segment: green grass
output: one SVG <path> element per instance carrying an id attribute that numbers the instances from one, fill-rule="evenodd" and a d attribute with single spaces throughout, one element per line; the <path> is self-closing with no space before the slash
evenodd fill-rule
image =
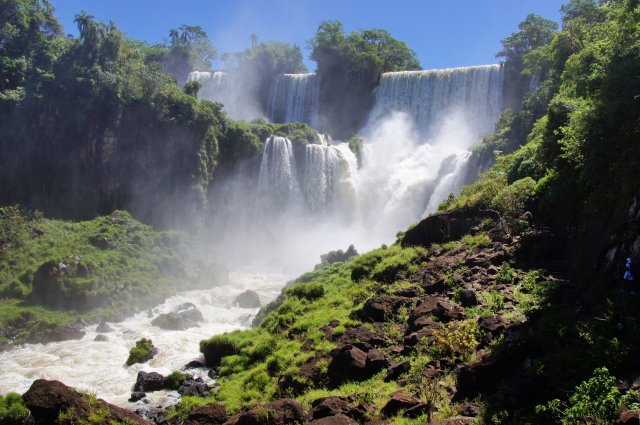
<path id="1" fill-rule="evenodd" d="M 180 289 L 204 285 L 202 280 L 186 278 L 187 271 L 195 265 L 185 263 L 179 253 L 185 236 L 175 232 L 159 232 L 133 219 L 127 212 L 115 211 L 110 215 L 83 222 L 71 222 L 45 219 L 41 215 L 23 211 L 16 207 L 1 207 L 0 212 L 0 298 L 3 307 L 0 311 L 0 328 L 5 330 L 0 340 L 3 344 L 41 341 L 53 324 L 69 324 L 80 319 L 90 322 L 121 319 L 140 309 L 155 305 L 174 292 L 180 283 Z"/>

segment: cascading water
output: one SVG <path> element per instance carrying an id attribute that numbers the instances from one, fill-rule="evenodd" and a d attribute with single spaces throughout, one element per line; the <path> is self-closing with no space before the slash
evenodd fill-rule
<path id="1" fill-rule="evenodd" d="M 263 118 L 264 114 L 256 97 L 254 80 L 247 80 L 251 77 L 241 75 L 230 74 L 218 71 L 214 72 L 194 71 L 188 75 L 187 81 L 196 81 L 200 83 L 201 87 L 197 95 L 201 99 L 222 103 L 225 111 L 229 116 L 235 119 L 246 120 L 251 120 L 257 118 Z"/>
<path id="2" fill-rule="evenodd" d="M 416 128 L 423 137 L 430 138 L 438 128 L 439 123 L 454 113 L 460 115 L 469 129 L 477 136 L 491 131 L 501 111 L 502 101 L 503 70 L 501 65 L 482 65 L 469 67 L 415 71 L 392 72 L 383 74 L 376 95 L 376 102 L 370 116 L 370 122 L 377 122 L 392 111 L 405 112 L 411 116 Z"/>
<path id="3" fill-rule="evenodd" d="M 228 183 L 235 195 L 220 203 L 228 220 L 212 225 L 211 238 L 217 242 L 207 254 L 232 266 L 259 258 L 258 267 L 277 266 L 280 275 L 273 277 L 260 268 L 255 280 L 235 278 L 236 284 L 212 289 L 181 294 L 156 309 L 156 314 L 169 311 L 185 301 L 193 302 L 204 314 L 206 323 L 183 332 L 162 330 L 151 326 L 148 314 L 139 314 L 116 325 L 108 343 L 94 342 L 95 330 L 92 326 L 82 340 L 39 345 L 28 345 L 0 353 L 0 362 L 6 370 L 0 377 L 0 392 L 23 391 L 37 378 L 59 379 L 67 384 L 95 392 L 109 401 L 125 405 L 138 370 L 156 370 L 165 374 L 180 367 L 198 355 L 198 341 L 224 331 L 248 326 L 249 318 L 256 310 L 243 310 L 232 305 L 233 297 L 246 289 L 256 289 L 264 302 L 273 299 L 286 280 L 310 269 L 320 254 L 354 244 L 361 253 L 393 239 L 395 234 L 417 221 L 423 214 L 432 212 L 449 193 L 459 190 L 461 173 L 469 157 L 468 148 L 495 124 L 501 107 L 501 69 L 498 65 L 455 69 L 384 74 L 366 127 L 360 132 L 366 143 L 363 150 L 363 166 L 359 168 L 354 154 L 346 143 L 329 142 L 321 136 L 319 144 L 299 148 L 298 159 L 291 141 L 282 137 L 271 137 L 265 143 L 257 181 Z M 292 105 L 280 109 L 286 120 L 308 120 L 314 110 L 313 77 L 283 77 L 272 90 L 273 104 Z M 128 351 L 140 337 L 151 337 L 161 354 L 145 365 L 124 366 Z M 195 73 L 189 78 L 203 83 L 201 97 L 221 95 L 230 79 L 224 73 Z"/>
<path id="4" fill-rule="evenodd" d="M 261 207 L 280 210 L 296 206 L 300 195 L 294 151 L 290 140 L 283 137 L 275 136 L 268 139 L 265 144 L 260 168 L 258 186 L 258 197 Z"/>
<path id="5" fill-rule="evenodd" d="M 303 74 L 282 74 L 277 76 L 270 89 L 268 114 L 271 122 L 304 122 L 315 127 L 319 104 L 319 77 L 314 73 L 305 73 Z"/>

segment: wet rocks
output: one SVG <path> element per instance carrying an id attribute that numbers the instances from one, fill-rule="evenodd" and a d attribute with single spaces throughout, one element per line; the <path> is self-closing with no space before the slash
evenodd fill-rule
<path id="1" fill-rule="evenodd" d="M 133 392 L 132 392 L 129 399 L 127 400 L 130 402 L 136 402 L 146 397 L 146 393 L 142 391 L 135 391 Z"/>
<path id="2" fill-rule="evenodd" d="M 108 342 L 109 340 L 109 339 L 106 335 L 98 334 L 100 335 L 96 335 L 96 336 L 94 339 L 95 342 Z"/>
<path id="3" fill-rule="evenodd" d="M 96 326 L 96 332 L 99 333 L 106 333 L 113 332 L 114 330 L 109 324 L 105 322 L 102 322 Z"/>
<path id="4" fill-rule="evenodd" d="M 24 403 L 30 411 L 36 424 L 54 424 L 60 414 L 72 409 L 79 418 L 87 418 L 98 409 L 105 411 L 104 423 L 119 422 L 125 422 L 140 425 L 151 424 L 131 412 L 105 402 L 99 399 L 94 402 L 89 403 L 89 396 L 78 392 L 58 381 L 50 381 L 42 379 L 35 380 L 30 388 L 23 396 Z"/>
<path id="5" fill-rule="evenodd" d="M 161 314 L 151 321 L 152 325 L 168 330 L 183 330 L 189 328 L 198 326 L 198 322 L 202 322 L 204 319 L 202 314 L 192 303 L 185 303 L 172 312 L 164 314 Z"/>
<path id="6" fill-rule="evenodd" d="M 210 395 L 209 391 L 211 388 L 204 382 L 202 378 L 198 377 L 189 377 L 181 384 L 178 390 L 178 393 L 183 396 L 199 396 L 204 397 Z"/>
<path id="7" fill-rule="evenodd" d="M 246 290 L 246 291 L 238 295 L 234 300 L 233 304 L 241 308 L 253 309 L 254 308 L 261 308 L 262 304 L 258 295 L 255 291 L 251 290 Z"/>
<path id="8" fill-rule="evenodd" d="M 149 372 L 139 371 L 137 377 L 136 382 L 134 385 L 134 392 L 151 392 L 160 390 L 164 388 L 165 381 L 164 377 L 160 374 L 156 372 Z"/>

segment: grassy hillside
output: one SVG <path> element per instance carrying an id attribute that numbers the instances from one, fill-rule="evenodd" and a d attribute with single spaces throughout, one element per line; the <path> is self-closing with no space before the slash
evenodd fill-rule
<path id="1" fill-rule="evenodd" d="M 1 343 L 47 340 L 57 325 L 68 325 L 78 321 L 115 320 L 135 311 L 158 303 L 177 290 L 211 284 L 224 276 L 220 269 L 186 261 L 180 252 L 185 235 L 175 232 L 158 232 L 134 219 L 126 212 L 118 211 L 106 216 L 83 222 L 70 222 L 46 219 L 39 214 L 24 211 L 17 207 L 1 207 L 0 212 L 0 310 Z"/>

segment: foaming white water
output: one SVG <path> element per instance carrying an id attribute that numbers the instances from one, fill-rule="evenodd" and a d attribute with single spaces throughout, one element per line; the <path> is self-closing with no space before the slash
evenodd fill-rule
<path id="1" fill-rule="evenodd" d="M 315 126 L 318 113 L 319 103 L 319 77 L 314 73 L 303 73 L 301 74 L 282 74 L 277 76 L 270 89 L 268 114 L 271 121 L 280 123 L 289 122 L 304 122 L 309 124 Z"/>
<path id="2" fill-rule="evenodd" d="M 0 362 L 2 369 L 0 376 L 0 393 L 26 391 L 34 380 L 41 378 L 59 380 L 80 390 L 92 392 L 110 402 L 127 407 L 142 405 L 142 401 L 132 404 L 127 401 L 139 370 L 156 371 L 164 375 L 179 369 L 191 360 L 199 358 L 199 341 L 227 331 L 247 328 L 258 309 L 242 309 L 232 304 L 235 297 L 248 288 L 256 291 L 264 304 L 275 298 L 288 277 L 275 272 L 254 273 L 246 269 L 230 274 L 230 284 L 207 290 L 189 291 L 170 298 L 153 310 L 152 314 L 140 313 L 120 323 L 110 324 L 114 331 L 106 334 L 109 342 L 96 342 L 95 324 L 86 328 L 86 335 L 80 340 L 41 344 L 29 344 L 0 353 Z M 200 326 L 181 331 L 167 331 L 151 325 L 151 320 L 159 314 L 173 311 L 184 302 L 193 303 L 203 313 L 204 321 Z M 130 349 L 135 345 L 135 341 L 143 337 L 151 339 L 160 352 L 149 362 L 126 367 L 125 363 Z M 153 402 L 178 400 L 177 392 L 162 391 L 147 394 Z M 188 371 L 208 379 L 204 368 Z"/>
<path id="3" fill-rule="evenodd" d="M 300 193 L 296 164 L 292 145 L 290 140 L 286 138 L 277 136 L 272 136 L 265 143 L 260 169 L 258 184 L 259 207 L 269 209 L 294 207 L 298 201 Z"/>

